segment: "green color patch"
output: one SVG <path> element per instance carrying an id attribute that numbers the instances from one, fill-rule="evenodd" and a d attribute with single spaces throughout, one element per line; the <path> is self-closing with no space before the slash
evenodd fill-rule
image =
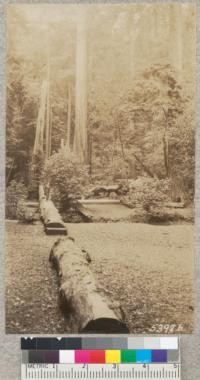
<path id="1" fill-rule="evenodd" d="M 121 350 L 121 363 L 135 363 L 136 361 L 136 351 L 134 350 Z"/>

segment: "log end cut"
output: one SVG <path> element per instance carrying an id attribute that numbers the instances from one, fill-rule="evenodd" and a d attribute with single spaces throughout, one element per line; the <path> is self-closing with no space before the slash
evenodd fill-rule
<path id="1" fill-rule="evenodd" d="M 81 333 L 92 333 L 103 334 L 107 333 L 112 334 L 110 333 L 117 334 L 128 334 L 129 330 L 125 323 L 116 319 L 108 318 L 99 318 L 88 322 L 89 323 L 82 329 Z"/>
<path id="2" fill-rule="evenodd" d="M 63 225 L 65 224 L 53 222 L 50 222 L 45 225 L 45 231 L 47 235 L 58 235 L 56 234 L 63 235 L 67 235 L 67 230 L 65 226 Z"/>

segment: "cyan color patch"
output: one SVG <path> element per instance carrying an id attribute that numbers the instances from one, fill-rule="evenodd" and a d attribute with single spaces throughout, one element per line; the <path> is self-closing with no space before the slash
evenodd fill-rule
<path id="1" fill-rule="evenodd" d="M 136 350 L 136 362 L 139 363 L 151 363 L 152 354 L 151 356 L 151 350 Z"/>

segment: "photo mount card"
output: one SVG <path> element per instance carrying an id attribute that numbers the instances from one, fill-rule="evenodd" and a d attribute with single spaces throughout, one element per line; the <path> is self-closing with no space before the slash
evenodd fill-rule
<path id="1" fill-rule="evenodd" d="M 143 4 L 121 4 L 80 5 L 14 4 L 7 6 L 6 115 L 6 276 L 6 333 L 13 334 L 141 333 L 162 334 L 192 333 L 194 329 L 194 196 L 196 72 L 196 8 L 194 4 L 181 3 Z"/>

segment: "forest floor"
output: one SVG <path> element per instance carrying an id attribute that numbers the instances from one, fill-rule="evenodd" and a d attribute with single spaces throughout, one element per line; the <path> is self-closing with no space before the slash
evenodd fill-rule
<path id="1" fill-rule="evenodd" d="M 84 217 L 82 219 L 80 215 L 87 217 L 90 222 L 100 223 L 105 222 L 114 222 L 143 223 L 147 223 L 151 220 L 152 222 L 160 224 L 185 223 L 192 223 L 194 220 L 194 211 L 192 207 L 184 208 L 169 208 L 165 207 L 159 208 L 154 208 L 154 212 L 147 213 L 141 208 L 130 208 L 121 203 L 117 204 L 107 203 L 103 203 L 99 204 L 94 202 L 94 203 L 80 205 L 79 207 L 80 214 L 77 217 L 77 211 L 73 214 L 64 213 L 62 214 L 63 220 L 67 221 L 79 222 L 84 221 Z"/>
<path id="2" fill-rule="evenodd" d="M 194 291 L 194 253 L 192 249 L 194 245 L 194 225 L 187 224 L 163 226 L 143 224 L 111 223 L 67 224 L 69 234 L 75 238 L 76 243 L 88 251 L 92 259 L 91 267 L 101 287 L 111 299 L 119 301 L 124 312 L 126 321 L 131 333 L 182 332 L 192 332 L 193 327 Z M 13 222 L 6 222 L 6 241 L 6 333 L 36 334 L 41 333 L 59 334 L 69 332 L 67 321 L 62 314 L 59 307 L 59 287 L 57 274 L 49 262 L 49 251 L 56 237 L 44 235 L 42 224 L 26 225 Z"/>

